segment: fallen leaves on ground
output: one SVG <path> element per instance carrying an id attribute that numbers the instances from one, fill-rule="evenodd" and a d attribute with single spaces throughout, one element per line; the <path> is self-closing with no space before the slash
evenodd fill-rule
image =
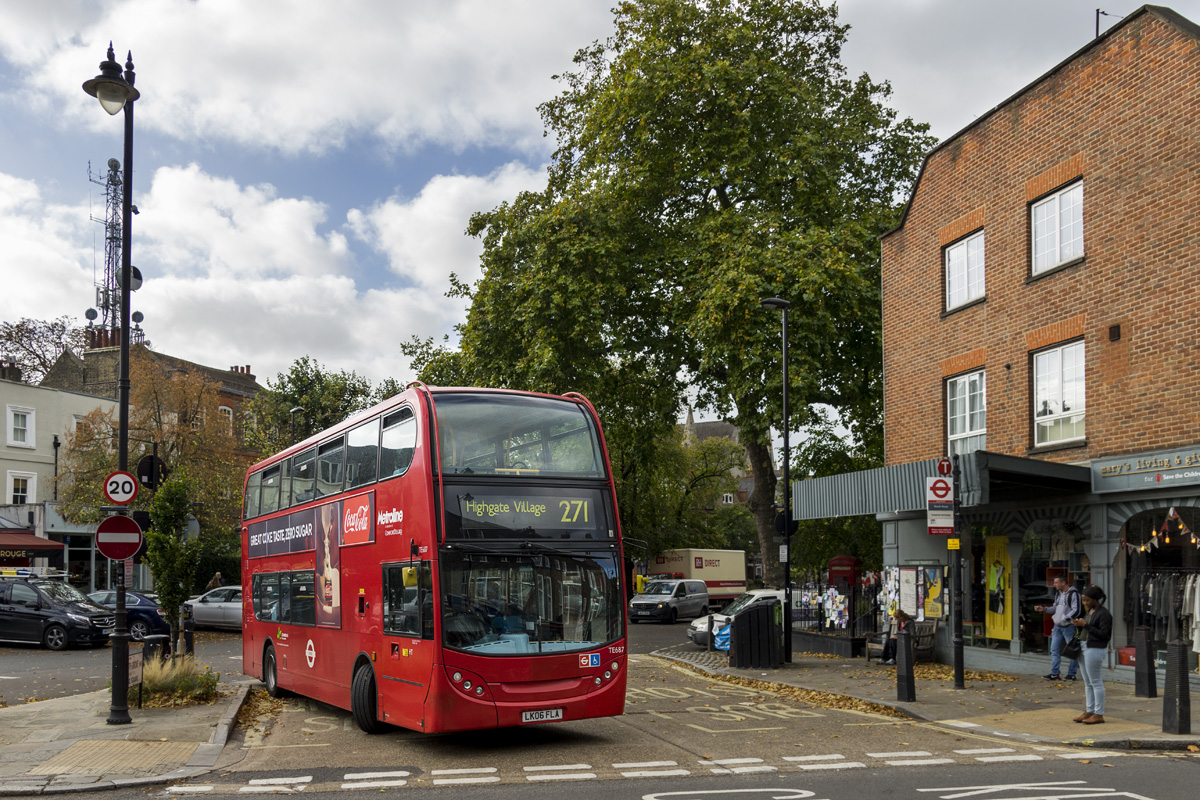
<path id="1" fill-rule="evenodd" d="M 688 669 L 710 680 L 715 679 L 724 682 L 773 694 L 817 707 L 858 711 L 899 718 L 907 718 L 907 716 L 889 707 L 849 697 L 776 683 L 732 676 L 714 675 L 703 671 L 689 664 L 682 664 Z"/>
<path id="2" fill-rule="evenodd" d="M 251 688 L 237 716 L 236 723 L 237 727 L 242 728 L 249 727 L 253 722 L 266 715 L 277 715 L 283 707 L 284 700 L 269 697 L 264 688 Z"/>

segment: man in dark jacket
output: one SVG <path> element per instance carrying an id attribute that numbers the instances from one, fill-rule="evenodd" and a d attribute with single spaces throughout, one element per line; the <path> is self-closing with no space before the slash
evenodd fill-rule
<path id="1" fill-rule="evenodd" d="M 1052 663 L 1050 673 L 1043 677 L 1048 680 L 1061 680 L 1060 667 L 1063 648 L 1069 640 L 1075 636 L 1077 630 L 1071 621 L 1082 616 L 1082 605 L 1078 591 L 1074 586 L 1069 586 L 1063 576 L 1057 574 L 1052 581 L 1057 594 L 1053 605 L 1049 607 L 1036 606 L 1034 610 L 1052 614 L 1053 622 L 1051 645 Z M 1075 681 L 1078 669 L 1078 659 L 1070 659 L 1066 680 Z"/>

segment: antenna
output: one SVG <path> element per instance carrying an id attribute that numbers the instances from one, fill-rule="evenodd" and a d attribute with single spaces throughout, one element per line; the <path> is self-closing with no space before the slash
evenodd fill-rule
<path id="1" fill-rule="evenodd" d="M 95 306 L 99 313 L 88 314 L 89 326 L 105 331 L 115 331 L 119 329 L 121 316 L 120 302 L 121 298 L 120 282 L 122 243 L 122 217 L 123 179 L 120 161 L 111 157 L 107 162 L 108 172 L 103 174 L 94 174 L 89 161 L 88 175 L 91 182 L 104 188 L 106 209 L 104 219 L 91 215 L 92 221 L 103 224 L 105 233 L 104 278 L 95 284 Z M 116 344 L 119 340 L 102 333 L 99 337 L 92 333 L 91 346 L 111 346 Z M 144 331 L 136 326 L 130 333 L 130 344 L 144 342 Z M 140 284 L 140 273 L 132 285 L 135 290 Z"/>

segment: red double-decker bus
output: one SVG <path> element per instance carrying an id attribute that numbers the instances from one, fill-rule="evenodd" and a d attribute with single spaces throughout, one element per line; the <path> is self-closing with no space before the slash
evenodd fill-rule
<path id="1" fill-rule="evenodd" d="M 262 679 L 273 696 L 287 690 L 350 710 L 359 728 L 373 734 L 390 724 L 426 732 L 489 728 L 623 714 L 627 669 L 621 539 L 611 472 L 599 421 L 591 404 L 581 395 L 556 396 L 500 390 L 435 388 L 415 383 L 398 395 L 251 467 L 246 480 L 242 538 L 243 672 Z"/>

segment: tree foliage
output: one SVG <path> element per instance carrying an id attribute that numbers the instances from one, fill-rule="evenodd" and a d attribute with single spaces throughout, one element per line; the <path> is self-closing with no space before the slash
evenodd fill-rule
<path id="1" fill-rule="evenodd" d="M 66 348 L 81 352 L 86 343 L 86 332 L 84 328 L 73 325 L 71 317 L 65 315 L 50 321 L 23 318 L 15 323 L 6 322 L 0 323 L 0 360 L 14 363 L 21 369 L 23 382 L 38 384 Z"/>
<path id="2" fill-rule="evenodd" d="M 349 416 L 399 392 L 403 388 L 390 378 L 373 390 L 368 380 L 352 371 L 329 371 L 308 355 L 297 359 L 285 373 L 278 374 L 273 382 L 268 380 L 268 390 L 259 392 L 245 407 L 247 414 L 256 421 L 247 430 L 247 442 L 262 454 L 273 454 L 316 432 L 341 422 Z"/>
<path id="3" fill-rule="evenodd" d="M 241 489 L 250 456 L 240 445 L 227 419 L 219 413 L 219 387 L 200 372 L 168 367 L 150 351 L 142 347 L 130 349 L 129 469 L 133 469 L 141 457 L 153 452 L 156 441 L 158 454 L 170 471 L 184 470 L 190 477 L 188 482 L 203 537 L 223 535 L 238 529 L 241 516 Z M 60 513 L 75 523 L 96 523 L 105 515 L 98 507 L 108 504 L 103 495 L 103 478 L 117 468 L 117 421 L 114 413 L 95 410 L 79 422 L 66 438 L 59 481 Z M 148 510 L 152 498 L 147 490 L 141 490 L 131 507 L 137 510 Z"/>
<path id="4" fill-rule="evenodd" d="M 697 393 L 699 405 L 737 424 L 755 483 L 748 504 L 772 583 L 781 582 L 773 525 L 776 479 L 769 431 L 782 419 L 778 314 L 761 308 L 761 298 L 776 296 L 790 300 L 790 392 L 794 427 L 804 427 L 815 404 L 827 404 L 858 435 L 878 408 L 880 366 L 878 236 L 898 221 L 899 201 L 931 141 L 924 126 L 899 117 L 886 105 L 891 89 L 864 76 L 849 78 L 839 59 L 848 28 L 837 23 L 836 8 L 811 0 L 646 0 L 618 4 L 614 36 L 578 52 L 562 93 L 539 108 L 557 144 L 545 187 L 473 216 L 467 232 L 483 238 L 482 279 L 451 291 L 472 301 L 458 356 L 425 342 L 425 363 L 476 383 L 553 391 L 582 390 L 596 403 L 610 435 L 625 527 L 649 514 L 665 445 L 687 386 Z"/>
<path id="5" fill-rule="evenodd" d="M 171 638 L 172 643 L 178 642 L 179 626 L 179 610 L 191 594 L 203 547 L 199 538 L 189 539 L 186 534 L 188 521 L 192 511 L 192 497 L 197 493 L 184 471 L 180 470 L 170 477 L 157 490 L 149 509 L 151 525 L 146 534 L 146 548 L 144 560 L 149 566 L 154 579 L 155 590 L 163 607 L 170 610 Z"/>

